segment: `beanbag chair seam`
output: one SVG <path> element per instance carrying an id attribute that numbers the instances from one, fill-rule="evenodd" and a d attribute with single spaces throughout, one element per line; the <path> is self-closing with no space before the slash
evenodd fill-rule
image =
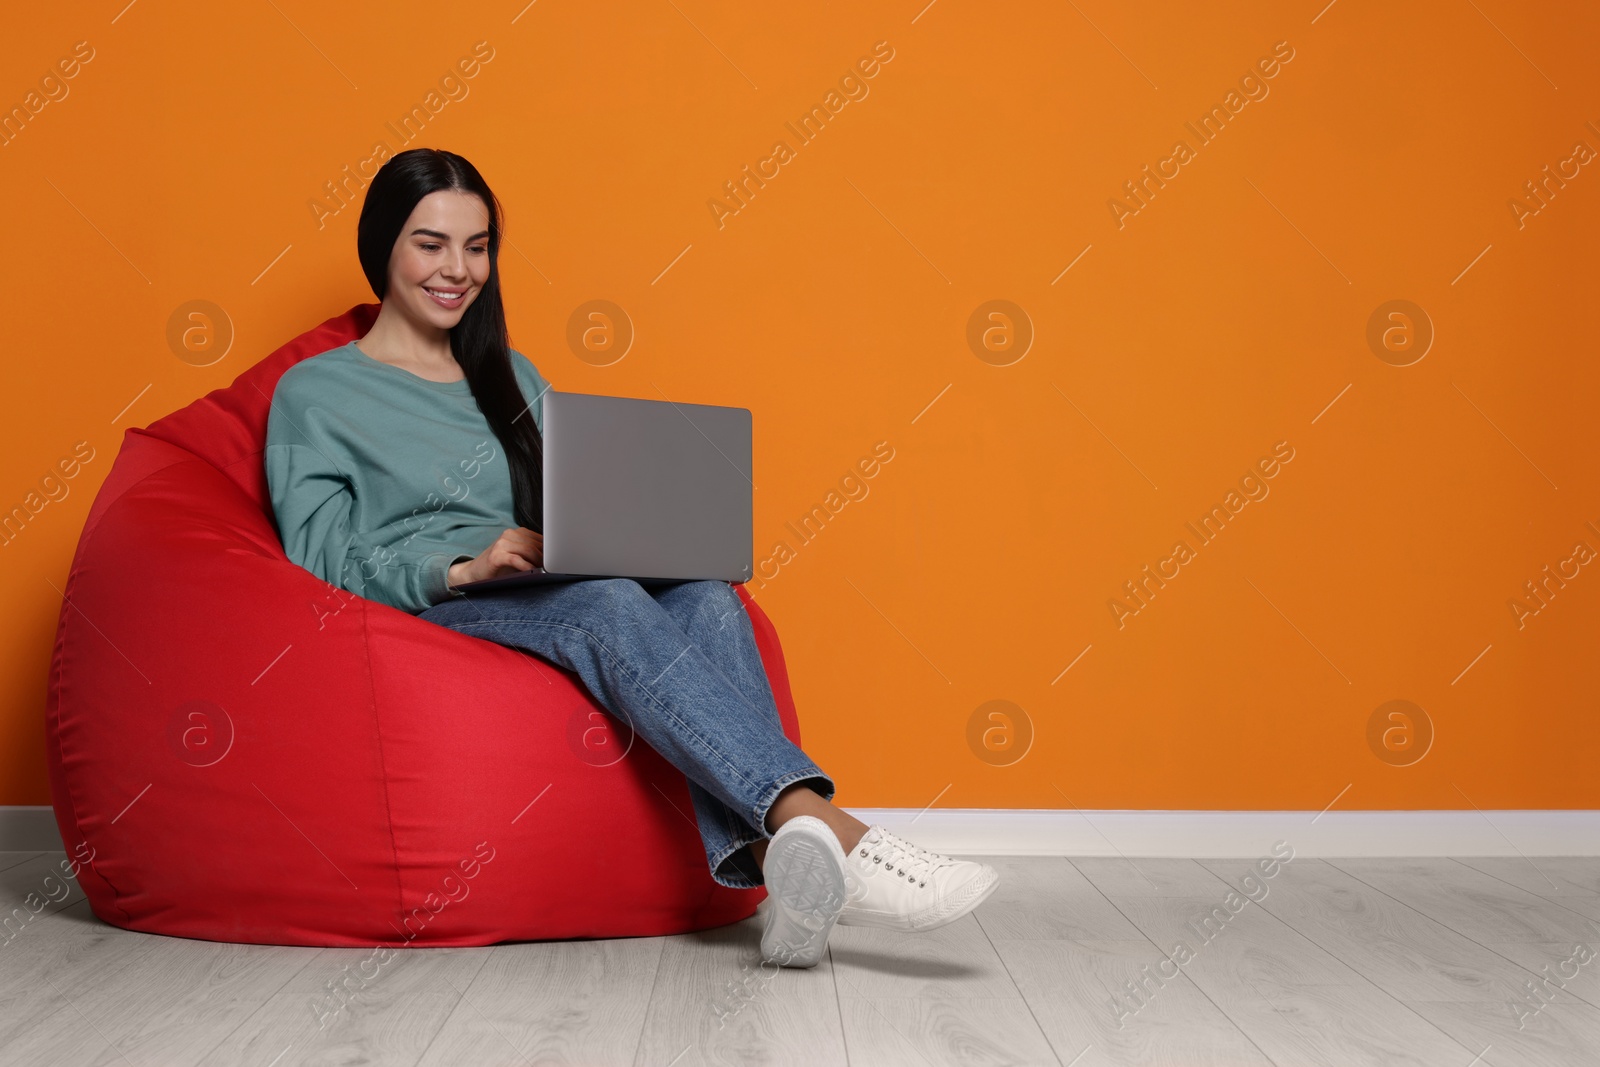
<path id="1" fill-rule="evenodd" d="M 58 724 L 63 720 L 61 680 L 67 657 L 68 626 L 67 611 L 80 611 L 71 601 L 78 574 L 77 560 L 85 553 L 99 528 L 99 519 L 123 502 L 128 492 L 159 472 L 188 461 L 175 457 L 172 462 L 147 472 L 129 485 L 102 509 L 93 528 L 86 529 L 74 554 L 74 560 L 66 582 L 58 624 L 58 650 L 52 665 L 53 680 L 50 690 L 56 697 L 53 711 Z M 79 864 L 89 867 L 99 879 L 109 887 L 112 893 L 112 905 L 126 922 L 133 919 L 122 906 L 123 892 L 94 862 L 96 851 L 91 844 L 89 858 Z M 73 829 L 84 844 L 89 842 L 82 828 L 76 796 L 70 786 L 65 791 Z M 55 745 L 58 766 L 65 766 L 65 752 L 62 746 L 61 730 L 47 730 L 50 741 Z M 76 843 L 64 841 L 70 854 L 76 849 Z"/>
<path id="2" fill-rule="evenodd" d="M 385 810 L 386 830 L 391 849 L 396 914 L 404 914 L 404 900 L 403 881 L 394 829 L 395 822 L 387 763 L 383 721 L 377 706 L 376 685 L 373 675 L 373 660 L 369 614 L 372 602 L 356 595 L 361 607 L 362 637 L 362 651 L 369 697 L 368 705 L 371 714 L 381 772 Z"/>

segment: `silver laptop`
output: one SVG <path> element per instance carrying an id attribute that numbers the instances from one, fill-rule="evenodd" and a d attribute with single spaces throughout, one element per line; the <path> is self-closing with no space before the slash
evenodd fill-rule
<path id="1" fill-rule="evenodd" d="M 753 574 L 752 416 L 745 408 L 550 391 L 543 397 L 543 567 L 453 587 L 468 594 L 524 585 L 599 577 L 629 577 L 646 584 L 703 579 L 746 582 Z"/>

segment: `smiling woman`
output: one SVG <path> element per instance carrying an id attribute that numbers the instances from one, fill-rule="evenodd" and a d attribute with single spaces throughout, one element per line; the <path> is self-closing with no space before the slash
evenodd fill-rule
<path id="1" fill-rule="evenodd" d="M 403 233 L 388 262 L 388 279 L 394 300 L 386 299 L 372 331 L 359 344 L 363 351 L 377 359 L 410 369 L 429 380 L 458 380 L 460 368 L 445 337 L 427 338 L 408 326 L 423 321 L 443 332 L 450 330 L 462 316 L 450 313 L 464 311 L 489 279 L 487 215 L 482 201 L 473 195 L 451 190 L 432 193 L 422 199 L 411 214 L 409 231 Z"/>
<path id="2" fill-rule="evenodd" d="M 365 336 L 292 367 L 277 384 L 264 459 L 286 550 L 292 560 L 333 584 L 414 613 L 457 595 L 454 586 L 531 568 L 542 563 L 542 393 L 549 387 L 530 361 L 510 349 L 497 265 L 502 213 L 498 200 L 470 161 L 444 150 L 417 149 L 396 155 L 373 177 L 357 226 L 357 250 L 363 272 L 382 303 L 378 315 Z M 507 463 L 466 507 L 457 508 L 420 538 L 404 520 L 441 506 L 424 475 L 442 459 L 475 453 L 487 430 L 498 440 Z"/>
<path id="3" fill-rule="evenodd" d="M 924 932 L 956 921 L 981 903 L 999 883 L 994 868 L 928 851 L 831 804 L 836 784 L 786 732 L 750 618 L 737 591 L 725 580 L 688 580 L 647 588 L 631 578 L 581 578 L 466 594 L 462 586 L 542 566 L 542 374 L 508 344 L 498 268 L 500 206 L 472 164 L 451 152 L 421 148 L 395 157 L 373 178 L 357 228 L 361 267 L 383 303 L 366 335 L 297 363 L 283 373 L 273 394 L 263 461 L 287 558 L 334 585 L 414 614 L 427 623 L 519 650 L 572 672 L 630 740 L 636 737 L 685 774 L 710 877 L 729 889 L 767 885 L 774 900 L 761 937 L 762 959 L 798 968 L 817 965 L 835 923 Z M 475 480 L 445 508 L 430 475 L 440 464 L 471 453 L 481 462 L 458 468 Z M 490 430 L 503 444 L 507 463 L 484 465 L 491 454 L 477 449 Z"/>

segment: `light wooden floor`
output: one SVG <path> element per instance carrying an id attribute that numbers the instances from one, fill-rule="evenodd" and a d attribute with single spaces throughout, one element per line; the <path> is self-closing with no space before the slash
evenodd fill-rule
<path id="1" fill-rule="evenodd" d="M 0 1063 L 145 1067 L 334 1065 L 527 1065 L 906 1064 L 1206 1065 L 1583 1066 L 1600 1064 L 1600 956 L 1563 965 L 1578 944 L 1600 953 L 1600 859 L 1293 860 L 1207 942 L 1185 925 L 1224 903 L 1253 861 L 1001 858 L 1002 886 L 977 913 L 922 936 L 837 927 L 824 962 L 810 971 L 761 969 L 757 953 L 761 914 L 737 926 L 667 938 L 407 950 L 374 977 L 344 1013 L 319 1029 L 313 1005 L 327 984 L 368 951 L 227 945 L 126 932 L 96 921 L 76 887 L 0 945 Z M 6 913 L 37 891 L 64 853 L 0 853 L 0 894 Z M 1144 1004 L 1112 996 L 1181 940 L 1193 951 L 1174 978 L 1147 980 Z M 1554 975 L 1544 1007 L 1535 1014 L 1524 982 Z M 1521 1029 L 1510 1003 L 1527 1006 Z"/>

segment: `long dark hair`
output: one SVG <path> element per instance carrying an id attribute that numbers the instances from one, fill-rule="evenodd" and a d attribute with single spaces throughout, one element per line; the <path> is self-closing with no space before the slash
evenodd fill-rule
<path id="1" fill-rule="evenodd" d="M 542 439 L 528 406 L 532 399 L 523 396 L 510 360 L 510 349 L 498 267 L 503 213 L 499 202 L 477 169 L 462 156 L 442 149 L 416 148 L 395 155 L 378 170 L 367 190 L 357 227 L 358 254 L 363 271 L 380 301 L 385 297 L 390 257 L 407 219 L 423 196 L 442 190 L 455 190 L 479 196 L 488 211 L 488 250 L 490 269 L 486 284 L 449 334 L 453 356 L 464 371 L 475 401 L 502 445 L 509 464 L 517 524 L 542 533 Z"/>

